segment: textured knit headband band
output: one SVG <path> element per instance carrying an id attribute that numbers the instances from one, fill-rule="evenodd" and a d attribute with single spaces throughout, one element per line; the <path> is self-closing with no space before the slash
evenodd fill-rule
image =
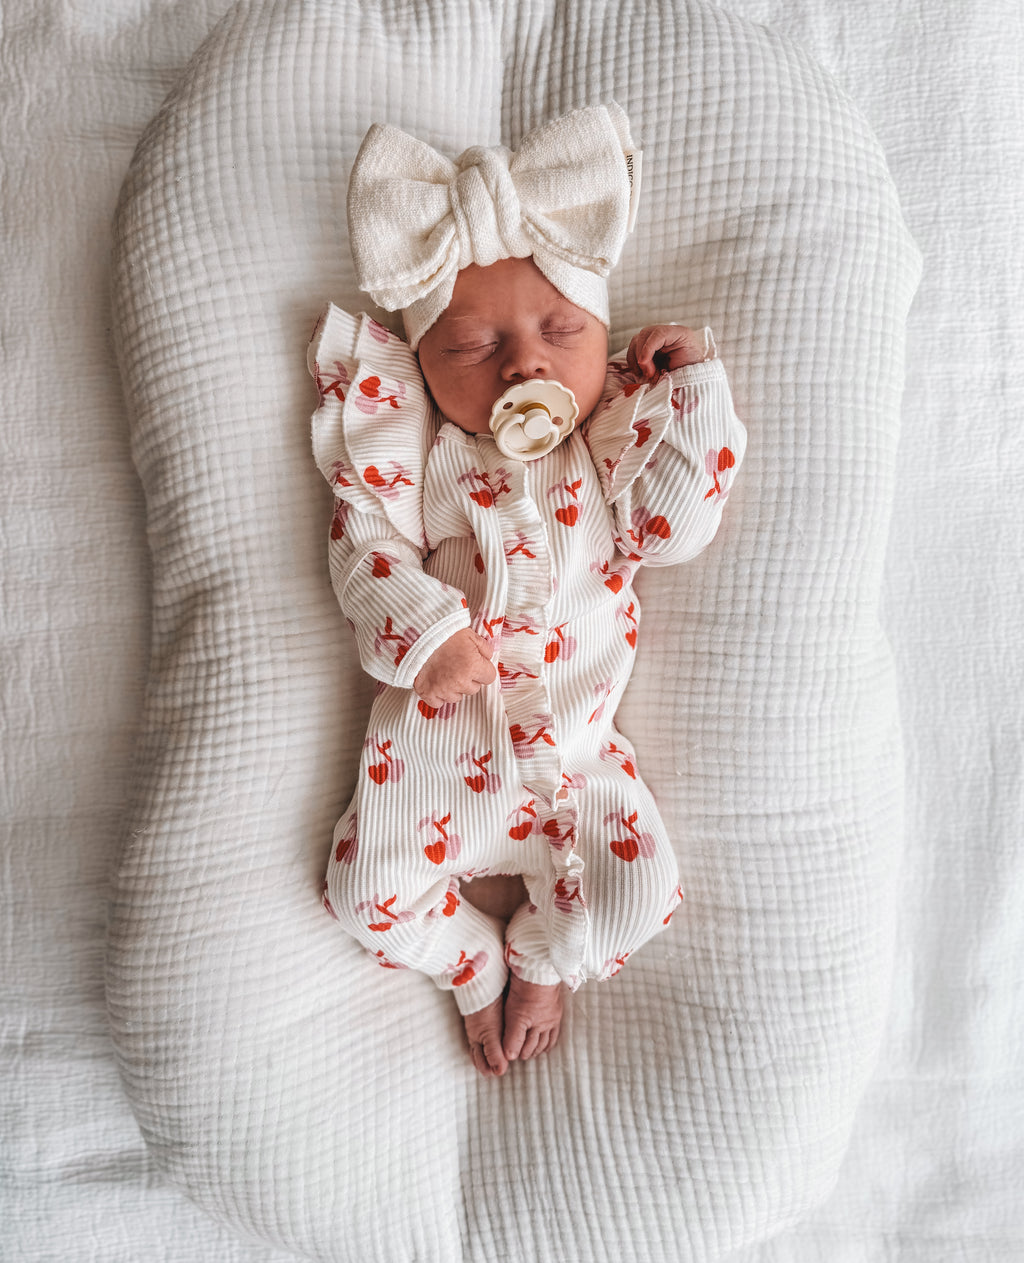
<path id="1" fill-rule="evenodd" d="M 527 133 L 516 152 L 501 146 L 468 148 L 454 162 L 397 127 L 374 124 L 365 136 L 352 169 L 348 197 L 350 241 L 360 287 L 387 311 L 403 310 L 407 335 L 413 348 L 450 303 L 458 271 L 473 263 L 486 267 L 500 259 L 532 257 L 543 274 L 569 300 L 609 324 L 606 277 L 617 262 L 635 210 L 635 155 L 625 114 L 616 103 L 577 110 Z"/>

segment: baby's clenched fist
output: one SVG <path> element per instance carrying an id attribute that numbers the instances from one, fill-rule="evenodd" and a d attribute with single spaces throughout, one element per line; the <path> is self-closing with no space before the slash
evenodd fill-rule
<path id="1" fill-rule="evenodd" d="M 492 645 L 470 628 L 463 628 L 444 641 L 430 656 L 413 681 L 413 689 L 428 706 L 435 707 L 458 701 L 464 696 L 474 694 L 496 678 L 496 671 L 491 661 Z"/>
<path id="2" fill-rule="evenodd" d="M 634 336 L 627 351 L 627 363 L 632 373 L 647 380 L 656 377 L 662 373 L 714 358 L 715 351 L 713 342 L 704 330 L 696 330 L 676 325 L 647 326 Z"/>

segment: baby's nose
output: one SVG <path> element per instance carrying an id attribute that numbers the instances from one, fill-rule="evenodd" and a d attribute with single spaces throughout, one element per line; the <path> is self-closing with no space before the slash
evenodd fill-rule
<path id="1" fill-rule="evenodd" d="M 504 380 L 511 382 L 546 376 L 550 375 L 550 357 L 546 344 L 542 339 L 520 338 L 508 346 L 502 368 L 502 375 Z"/>

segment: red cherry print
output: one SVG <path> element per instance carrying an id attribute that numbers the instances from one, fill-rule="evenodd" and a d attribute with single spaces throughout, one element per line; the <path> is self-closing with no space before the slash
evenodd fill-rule
<path id="1" fill-rule="evenodd" d="M 488 957 L 486 952 L 478 952 L 472 959 L 468 959 L 464 950 L 460 952 L 459 959 L 454 966 L 448 966 L 454 971 L 452 981 L 454 987 L 465 985 L 475 977 L 477 970 L 481 969 L 486 965 Z"/>
<path id="2" fill-rule="evenodd" d="M 555 637 L 545 646 L 544 662 L 550 663 L 561 657 L 566 660 L 572 657 L 577 646 L 574 638 L 565 636 L 563 629 L 565 623 L 553 629 Z"/>
<path id="3" fill-rule="evenodd" d="M 626 838 L 613 840 L 610 844 L 611 851 L 617 856 L 627 862 L 633 862 L 639 853 L 639 847 L 636 841 L 632 838 Z"/>
<path id="4" fill-rule="evenodd" d="M 618 813 L 614 812 L 605 817 L 604 823 L 607 824 L 613 821 L 627 830 L 628 836 L 612 840 L 609 845 L 612 852 L 618 857 L 627 862 L 632 862 L 639 855 L 650 859 L 655 853 L 656 846 L 654 836 L 637 828 L 638 812 L 634 811 L 627 816 L 621 809 Z"/>
<path id="5" fill-rule="evenodd" d="M 322 881 L 321 892 L 321 902 L 326 911 L 336 920 L 338 920 L 337 914 L 331 903 L 328 892 L 328 884 L 326 878 Z"/>
<path id="6" fill-rule="evenodd" d="M 478 551 L 474 556 L 473 560 L 474 568 L 481 574 L 485 573 L 485 565 L 481 554 Z"/>
<path id="7" fill-rule="evenodd" d="M 417 705 L 417 709 L 422 716 L 427 719 L 432 719 L 436 718 L 447 719 L 451 717 L 457 710 L 457 703 L 444 703 L 439 707 L 431 707 L 426 702 L 421 699 Z"/>
<path id="8" fill-rule="evenodd" d="M 649 419 L 643 419 L 634 423 L 633 428 L 637 436 L 635 447 L 638 449 L 644 446 L 649 440 L 651 436 L 651 425 Z"/>
<path id="9" fill-rule="evenodd" d="M 461 838 L 447 828 L 451 820 L 451 813 L 449 812 L 442 817 L 432 814 L 425 817 L 417 825 L 420 830 L 429 827 L 435 832 L 434 840 L 423 847 L 424 853 L 430 862 L 438 865 L 448 858 L 456 858 L 460 852 L 462 844 Z"/>
<path id="10" fill-rule="evenodd" d="M 509 486 L 505 478 L 505 470 L 498 470 L 493 482 L 488 474 L 474 468 L 457 478 L 459 483 L 479 484 L 473 489 L 468 492 L 469 498 L 483 508 L 493 508 L 498 496 L 509 491 Z"/>
<path id="11" fill-rule="evenodd" d="M 385 554 L 374 552 L 372 555 L 374 559 L 374 563 L 371 572 L 372 577 L 377 578 L 389 577 L 391 573 L 390 559 Z"/>
<path id="12" fill-rule="evenodd" d="M 372 486 L 379 487 L 387 486 L 386 480 L 375 465 L 370 465 L 365 468 L 363 476 L 365 481 Z"/>
<path id="13" fill-rule="evenodd" d="M 445 905 L 442 911 L 442 915 L 446 917 L 452 917 L 458 907 L 460 902 L 454 891 L 449 890 L 446 895 Z"/>
<path id="14" fill-rule="evenodd" d="M 415 919 L 415 913 L 410 910 L 395 912 L 391 908 L 397 900 L 397 895 L 393 895 L 383 902 L 375 895 L 373 899 L 356 905 L 356 911 L 360 912 L 369 907 L 388 918 L 389 920 L 369 923 L 368 928 L 375 932 L 386 932 L 395 924 L 409 921 Z"/>
<path id="15" fill-rule="evenodd" d="M 613 572 L 604 579 L 605 584 L 613 593 L 617 593 L 621 591 L 623 584 L 622 576 L 618 572 Z"/>
<path id="16" fill-rule="evenodd" d="M 560 496 L 563 502 L 561 506 L 556 508 L 554 516 L 558 522 L 568 527 L 574 527 L 579 518 L 579 492 L 582 485 L 582 479 L 577 479 L 570 483 L 562 483 L 554 485 L 548 489 L 548 496 Z"/>
<path id="17" fill-rule="evenodd" d="M 393 757 L 391 750 L 392 742 L 388 740 L 378 744 L 375 736 L 371 736 L 364 744 L 364 748 L 374 747 L 376 753 L 382 756 L 381 761 L 368 765 L 367 770 L 368 777 L 376 784 L 381 785 L 388 781 L 396 782 L 402 779 L 404 772 L 404 761 Z"/>
<path id="18" fill-rule="evenodd" d="M 734 455 L 729 448 L 724 447 L 720 451 L 718 456 L 717 467 L 719 472 L 723 472 L 735 465 L 735 459 Z"/>
<path id="19" fill-rule="evenodd" d="M 336 503 L 331 525 L 330 537 L 333 542 L 344 538 L 346 522 L 351 508 L 345 501 L 339 500 Z"/>
<path id="20" fill-rule="evenodd" d="M 630 628 L 625 634 L 625 638 L 630 647 L 635 649 L 637 641 L 637 632 L 635 628 Z"/>
<path id="21" fill-rule="evenodd" d="M 650 518 L 647 522 L 645 528 L 647 533 L 655 535 L 663 539 L 668 539 L 671 534 L 671 528 L 664 516 L 657 515 Z"/>
<path id="22" fill-rule="evenodd" d="M 336 862 L 342 862 L 352 847 L 355 841 L 355 837 L 347 837 L 339 840 L 335 853 L 335 858 Z"/>
<path id="23" fill-rule="evenodd" d="M 366 377 L 360 384 L 359 387 L 360 392 L 369 398 L 376 398 L 379 396 L 380 378 L 376 376 Z"/>
<path id="24" fill-rule="evenodd" d="M 537 816 L 534 799 L 530 799 L 527 803 L 517 808 L 514 813 L 518 818 L 515 824 L 509 828 L 509 837 L 517 841 L 522 841 L 531 835 L 536 825 Z"/>

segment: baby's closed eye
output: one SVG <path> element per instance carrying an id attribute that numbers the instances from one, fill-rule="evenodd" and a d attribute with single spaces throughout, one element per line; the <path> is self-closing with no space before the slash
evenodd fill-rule
<path id="1" fill-rule="evenodd" d="M 459 362 L 473 362 L 484 359 L 494 351 L 497 345 L 496 341 L 485 341 L 450 346 L 443 349 L 442 354 Z"/>
<path id="2" fill-rule="evenodd" d="M 543 337 L 548 341 L 558 345 L 571 342 L 584 332 L 584 324 L 568 326 L 548 326 L 543 329 Z"/>

